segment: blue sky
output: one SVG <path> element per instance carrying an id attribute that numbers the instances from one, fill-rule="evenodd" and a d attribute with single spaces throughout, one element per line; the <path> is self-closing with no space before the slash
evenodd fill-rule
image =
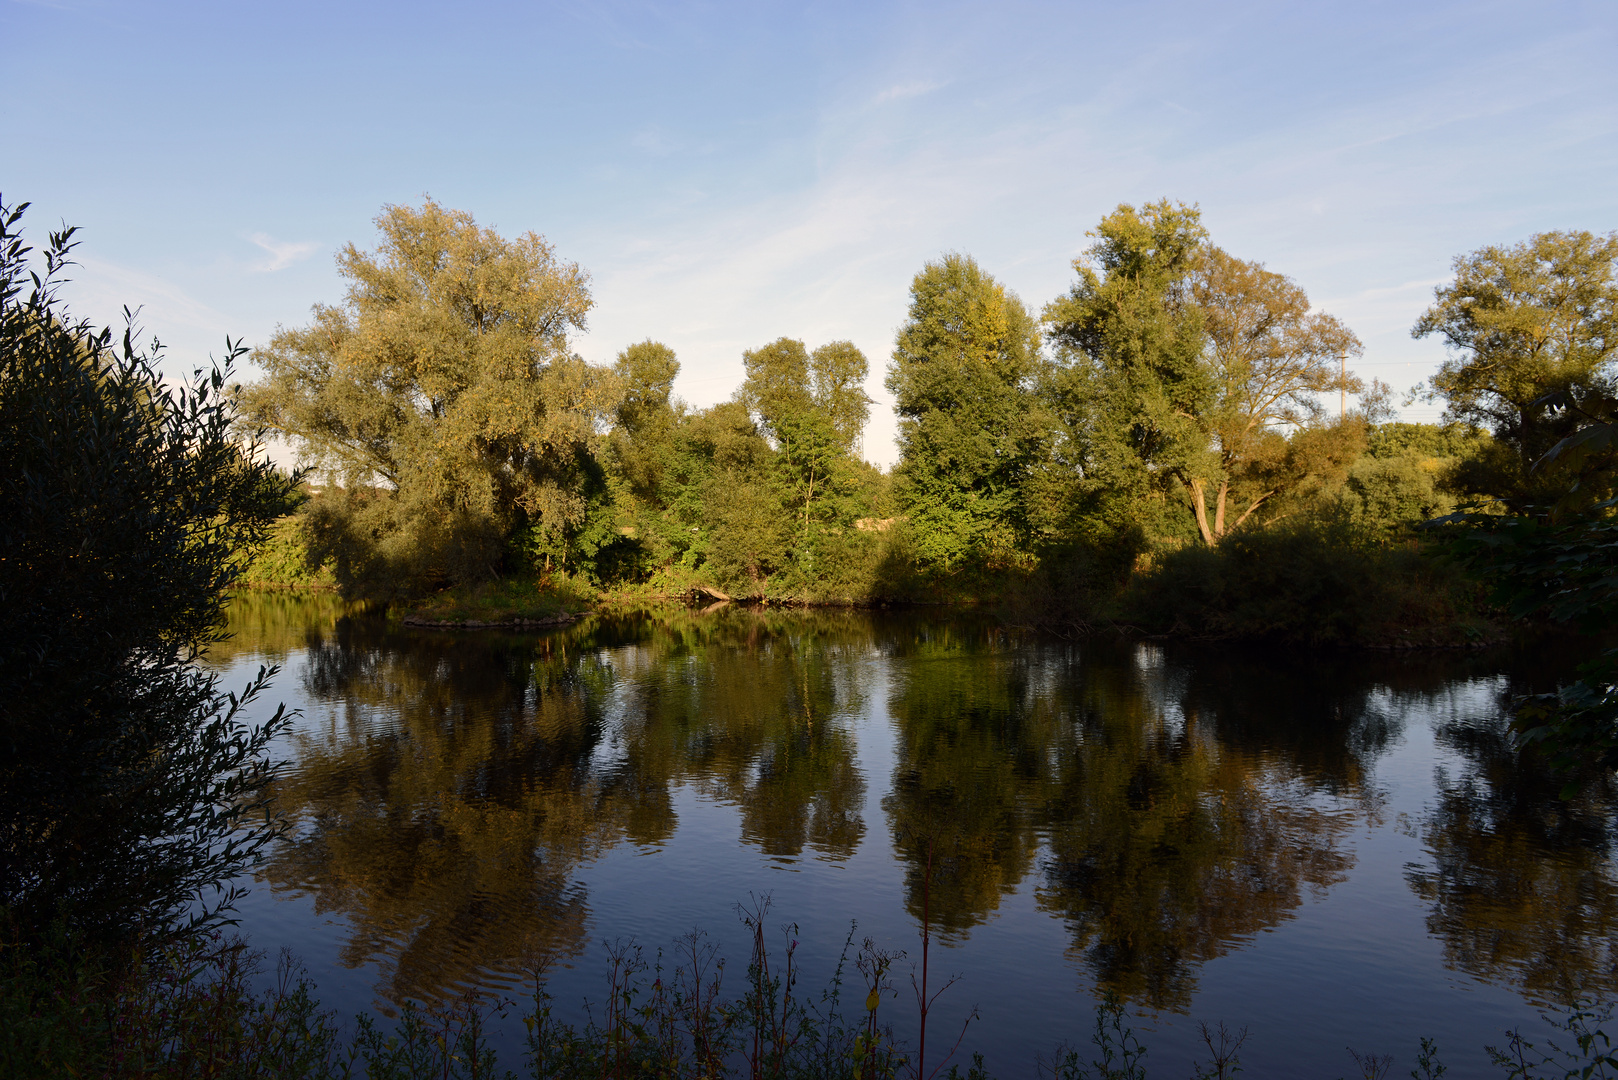
<path id="1" fill-rule="evenodd" d="M 547 4 L 144 3 L 119 0 L 0 0 L 1 193 L 28 201 L 34 238 L 63 219 L 82 227 L 81 267 L 68 295 L 80 312 L 110 319 L 124 303 L 144 305 L 143 324 L 169 344 L 176 373 L 220 351 L 226 333 L 256 342 L 342 295 L 332 256 L 345 241 L 371 247 L 380 206 L 430 196 L 510 235 L 534 229 L 591 272 L 596 306 L 579 352 L 599 363 L 647 336 L 674 346 L 684 367 L 676 391 L 698 406 L 729 397 L 741 378 L 740 352 L 785 334 L 818 343 L 849 337 L 873 360 L 868 458 L 891 462 L 894 425 L 881 381 L 914 272 L 945 250 L 967 251 L 1036 309 L 1067 288 L 1087 231 L 1115 205 L 1167 197 L 1199 204 L 1216 243 L 1297 279 L 1318 306 L 1343 318 L 1367 344 L 1360 371 L 1406 389 L 1432 372 L 1443 347 L 1407 334 L 1456 254 L 1555 228 L 1618 229 L 1618 6 L 1612 3 L 1116 4 Z M 1405 415 L 1430 420 L 1437 408 L 1415 405 Z"/>

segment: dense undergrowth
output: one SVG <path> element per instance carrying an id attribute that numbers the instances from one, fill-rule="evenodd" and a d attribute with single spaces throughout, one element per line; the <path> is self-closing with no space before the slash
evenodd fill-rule
<path id="1" fill-rule="evenodd" d="M 964 568 L 950 575 L 920 573 L 907 562 L 903 536 L 873 540 L 867 564 L 805 589 L 736 597 L 760 603 L 867 606 L 928 603 L 987 607 L 1012 624 L 1035 625 L 1061 633 L 1116 629 L 1131 632 L 1205 639 L 1263 640 L 1319 646 L 1417 647 L 1466 645 L 1500 638 L 1498 621 L 1477 580 L 1432 553 L 1433 544 L 1414 534 L 1376 535 L 1339 520 L 1239 531 L 1215 547 L 1193 544 L 1166 548 L 1122 566 L 1109 554 L 1071 547 L 1019 565 Z M 712 599 L 722 592 L 709 574 L 665 573 L 647 581 L 597 585 L 581 575 L 555 574 L 526 573 L 445 589 L 403 606 L 414 616 L 448 622 L 544 619 L 593 607 L 681 598 Z M 329 580 L 329 570 L 308 571 L 306 564 L 279 551 L 253 564 L 250 580 L 276 586 L 307 587 L 311 579 Z M 296 520 L 288 518 L 276 535 L 295 534 Z M 281 566 L 296 566 L 295 572 L 277 578 Z"/>

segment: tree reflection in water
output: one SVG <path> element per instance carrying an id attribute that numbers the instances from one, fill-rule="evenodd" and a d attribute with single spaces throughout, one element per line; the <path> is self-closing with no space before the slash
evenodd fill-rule
<path id="1" fill-rule="evenodd" d="M 589 764 L 603 732 L 604 675 L 595 665 L 577 665 L 565 646 L 394 633 L 346 622 L 311 644 L 305 682 L 311 700 L 332 703 L 323 724 L 304 726 L 294 738 L 295 769 L 277 792 L 297 831 L 263 870 L 274 888 L 312 893 L 318 913 L 342 913 L 351 927 L 341 960 L 351 966 L 379 960 L 386 978 L 379 990 L 392 1000 L 437 998 L 489 979 L 488 968 L 512 976 L 525 957 L 571 952 L 585 939 L 586 906 L 572 878 L 577 865 L 612 841 L 632 811 L 633 799 L 595 780 Z"/>
<path id="2" fill-rule="evenodd" d="M 1064 704 L 1063 737 L 1054 752 L 1057 783 L 1046 813 L 1051 849 L 1040 897 L 1042 906 L 1065 917 L 1073 935 L 1072 954 L 1093 972 L 1099 987 L 1154 1008 L 1184 1010 L 1190 1005 L 1197 967 L 1291 916 L 1307 886 L 1321 891 L 1342 878 L 1351 863 L 1340 842 L 1358 814 L 1338 793 L 1358 794 L 1358 781 L 1340 771 L 1310 776 L 1288 755 L 1222 738 L 1219 712 L 1196 703 L 1183 678 L 1143 649 L 1142 663 L 1094 668 Z"/>
<path id="3" fill-rule="evenodd" d="M 1197 696 L 1153 659 L 1157 651 L 1100 646 L 1044 651 L 988 633 L 970 643 L 955 629 L 925 633 L 903 653 L 907 670 L 889 706 L 900 731 L 900 761 L 887 802 L 897 852 L 907 863 L 907 906 L 919 919 L 928 840 L 935 851 L 930 909 L 941 934 L 958 936 L 986 918 L 1032 869 L 1041 843 L 1046 849 L 1038 896 L 1040 906 L 1069 922 L 1073 956 L 1093 973 L 1099 988 L 1156 1008 L 1184 1008 L 1190 1001 L 1196 966 L 1288 916 L 1305 885 L 1323 889 L 1341 877 L 1348 865 L 1339 843 L 1355 814 L 1334 796 L 1362 788 L 1351 756 L 1340 756 L 1332 770 L 1309 775 L 1290 757 L 1224 740 L 1215 709 L 1183 706 Z"/>
<path id="4" fill-rule="evenodd" d="M 1025 883 L 1041 908 L 1066 923 L 1072 960 L 1097 986 L 1152 1008 L 1187 1009 L 1202 965 L 1290 918 L 1311 891 L 1327 890 L 1351 870 L 1346 832 L 1382 820 L 1374 761 L 1400 739 L 1404 721 L 1471 677 L 1500 670 L 1498 658 L 1281 657 L 1092 642 L 1076 646 L 1014 635 L 984 619 L 745 609 L 596 618 L 550 635 L 441 635 L 340 618 L 329 607 L 264 603 L 240 609 L 263 656 L 305 647 L 307 712 L 280 795 L 297 831 L 263 870 L 273 889 L 305 894 L 348 926 L 343 962 L 381 966 L 384 997 L 438 999 L 473 984 L 510 984 L 526 960 L 576 953 L 591 934 L 583 864 L 624 840 L 650 848 L 677 841 L 676 793 L 682 786 L 737 808 L 741 843 L 769 860 L 845 860 L 869 846 L 856 729 L 894 744 L 896 760 L 882 804 L 886 846 L 905 868 L 902 905 L 947 941 L 963 942 Z M 1408 873 L 1453 966 L 1551 1000 L 1618 989 L 1618 897 L 1610 867 L 1613 796 L 1604 790 L 1561 804 L 1551 784 L 1522 768 L 1498 719 L 1450 723 L 1439 735 L 1465 766 L 1439 775 L 1437 800 L 1421 831 L 1435 861 Z"/>
<path id="5" fill-rule="evenodd" d="M 857 766 L 850 719 L 864 708 L 863 665 L 870 652 L 870 627 L 863 617 L 849 613 L 798 613 L 730 609 L 710 616 L 677 614 L 612 629 L 638 635 L 635 646 L 613 654 L 626 673 L 622 719 L 623 773 L 666 792 L 671 783 L 692 782 L 709 795 L 740 807 L 743 839 L 772 856 L 795 859 L 808 847 L 821 857 L 839 859 L 851 855 L 865 831 L 861 814 L 866 782 Z"/>
<path id="6" fill-rule="evenodd" d="M 1618 883 L 1614 877 L 1614 815 L 1618 802 L 1611 777 L 1595 780 L 1569 801 L 1559 798 L 1560 784 L 1515 752 L 1505 719 L 1494 709 L 1480 717 L 1475 710 L 1461 709 L 1437 731 L 1439 741 L 1462 757 L 1460 769 L 1436 769 L 1437 797 L 1420 830 L 1434 864 L 1410 867 L 1406 878 L 1417 894 L 1432 905 L 1427 921 L 1429 931 L 1443 940 L 1447 963 L 1476 977 L 1511 984 L 1535 1000 L 1566 1006 L 1576 999 L 1618 995 Z"/>
<path id="7" fill-rule="evenodd" d="M 798 856 L 806 846 L 826 857 L 844 858 L 861 839 L 863 785 L 845 716 L 858 702 L 859 684 L 848 669 L 869 633 L 848 634 L 831 619 L 814 625 L 742 611 L 704 619 L 597 621 L 546 636 L 410 634 L 367 622 L 342 622 L 332 631 L 309 630 L 305 692 L 329 707 L 323 724 L 304 726 L 293 742 L 296 767 L 277 792 L 297 831 L 263 870 L 273 888 L 311 894 L 320 913 L 341 913 L 352 927 L 341 960 L 351 966 L 377 961 L 385 972 L 381 993 L 393 1000 L 442 998 L 473 984 L 508 984 L 528 961 L 577 951 L 586 940 L 588 909 L 576 875 L 581 864 L 623 839 L 650 846 L 667 840 L 675 830 L 670 788 L 688 782 L 741 807 L 745 839 L 773 856 Z"/>

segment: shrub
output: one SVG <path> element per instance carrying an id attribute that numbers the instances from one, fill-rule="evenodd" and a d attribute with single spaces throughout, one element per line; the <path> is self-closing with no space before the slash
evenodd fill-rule
<path id="1" fill-rule="evenodd" d="M 120 940 L 209 924 L 233 898 L 230 884 L 275 832 L 259 795 L 273 772 L 265 753 L 282 714 L 256 728 L 243 721 L 240 708 L 266 685 L 265 669 L 241 696 L 226 694 L 195 662 L 221 624 L 223 595 L 239 573 L 239 558 L 288 507 L 293 482 L 231 440 L 223 387 L 238 347 L 210 374 L 170 389 L 159 375 L 156 353 L 137 350 L 133 326 L 115 347 L 112 332 L 71 321 L 53 293 L 72 246 L 71 228 L 51 235 L 42 276 L 31 275 L 18 223 L 26 206 L 0 206 L 0 687 L 0 901 L 26 933 L 39 933 L 58 917 L 95 938 Z"/>
<path id="2" fill-rule="evenodd" d="M 1153 567 L 1132 581 L 1119 602 L 1119 617 L 1150 631 L 1212 637 L 1267 638 L 1315 645 L 1352 644 L 1447 643 L 1457 633 L 1477 632 L 1469 587 L 1456 573 L 1422 556 L 1412 544 L 1379 543 L 1341 521 L 1242 529 L 1214 548 L 1188 547 L 1162 554 Z"/>

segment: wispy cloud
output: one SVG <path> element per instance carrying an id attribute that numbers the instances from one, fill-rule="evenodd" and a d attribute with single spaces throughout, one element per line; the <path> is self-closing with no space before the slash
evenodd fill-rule
<path id="1" fill-rule="evenodd" d="M 159 275 L 92 257 L 82 257 L 77 259 L 79 272 L 69 275 L 73 280 L 67 291 L 75 311 L 115 326 L 119 325 L 118 314 L 124 306 L 141 313 L 144 326 L 160 322 L 163 327 L 180 327 L 222 337 L 231 327 L 225 314 L 196 299 L 176 283 Z"/>
<path id="2" fill-rule="evenodd" d="M 283 242 L 275 240 L 267 234 L 261 232 L 252 234 L 248 239 L 269 254 L 270 258 L 253 268 L 259 272 L 274 272 L 284 269 L 305 258 L 318 249 L 319 245 L 312 241 Z"/>
<path id="3" fill-rule="evenodd" d="M 881 91 L 874 97 L 873 104 L 879 104 L 921 96 L 941 88 L 945 83 L 934 81 L 913 81 L 892 86 Z"/>

